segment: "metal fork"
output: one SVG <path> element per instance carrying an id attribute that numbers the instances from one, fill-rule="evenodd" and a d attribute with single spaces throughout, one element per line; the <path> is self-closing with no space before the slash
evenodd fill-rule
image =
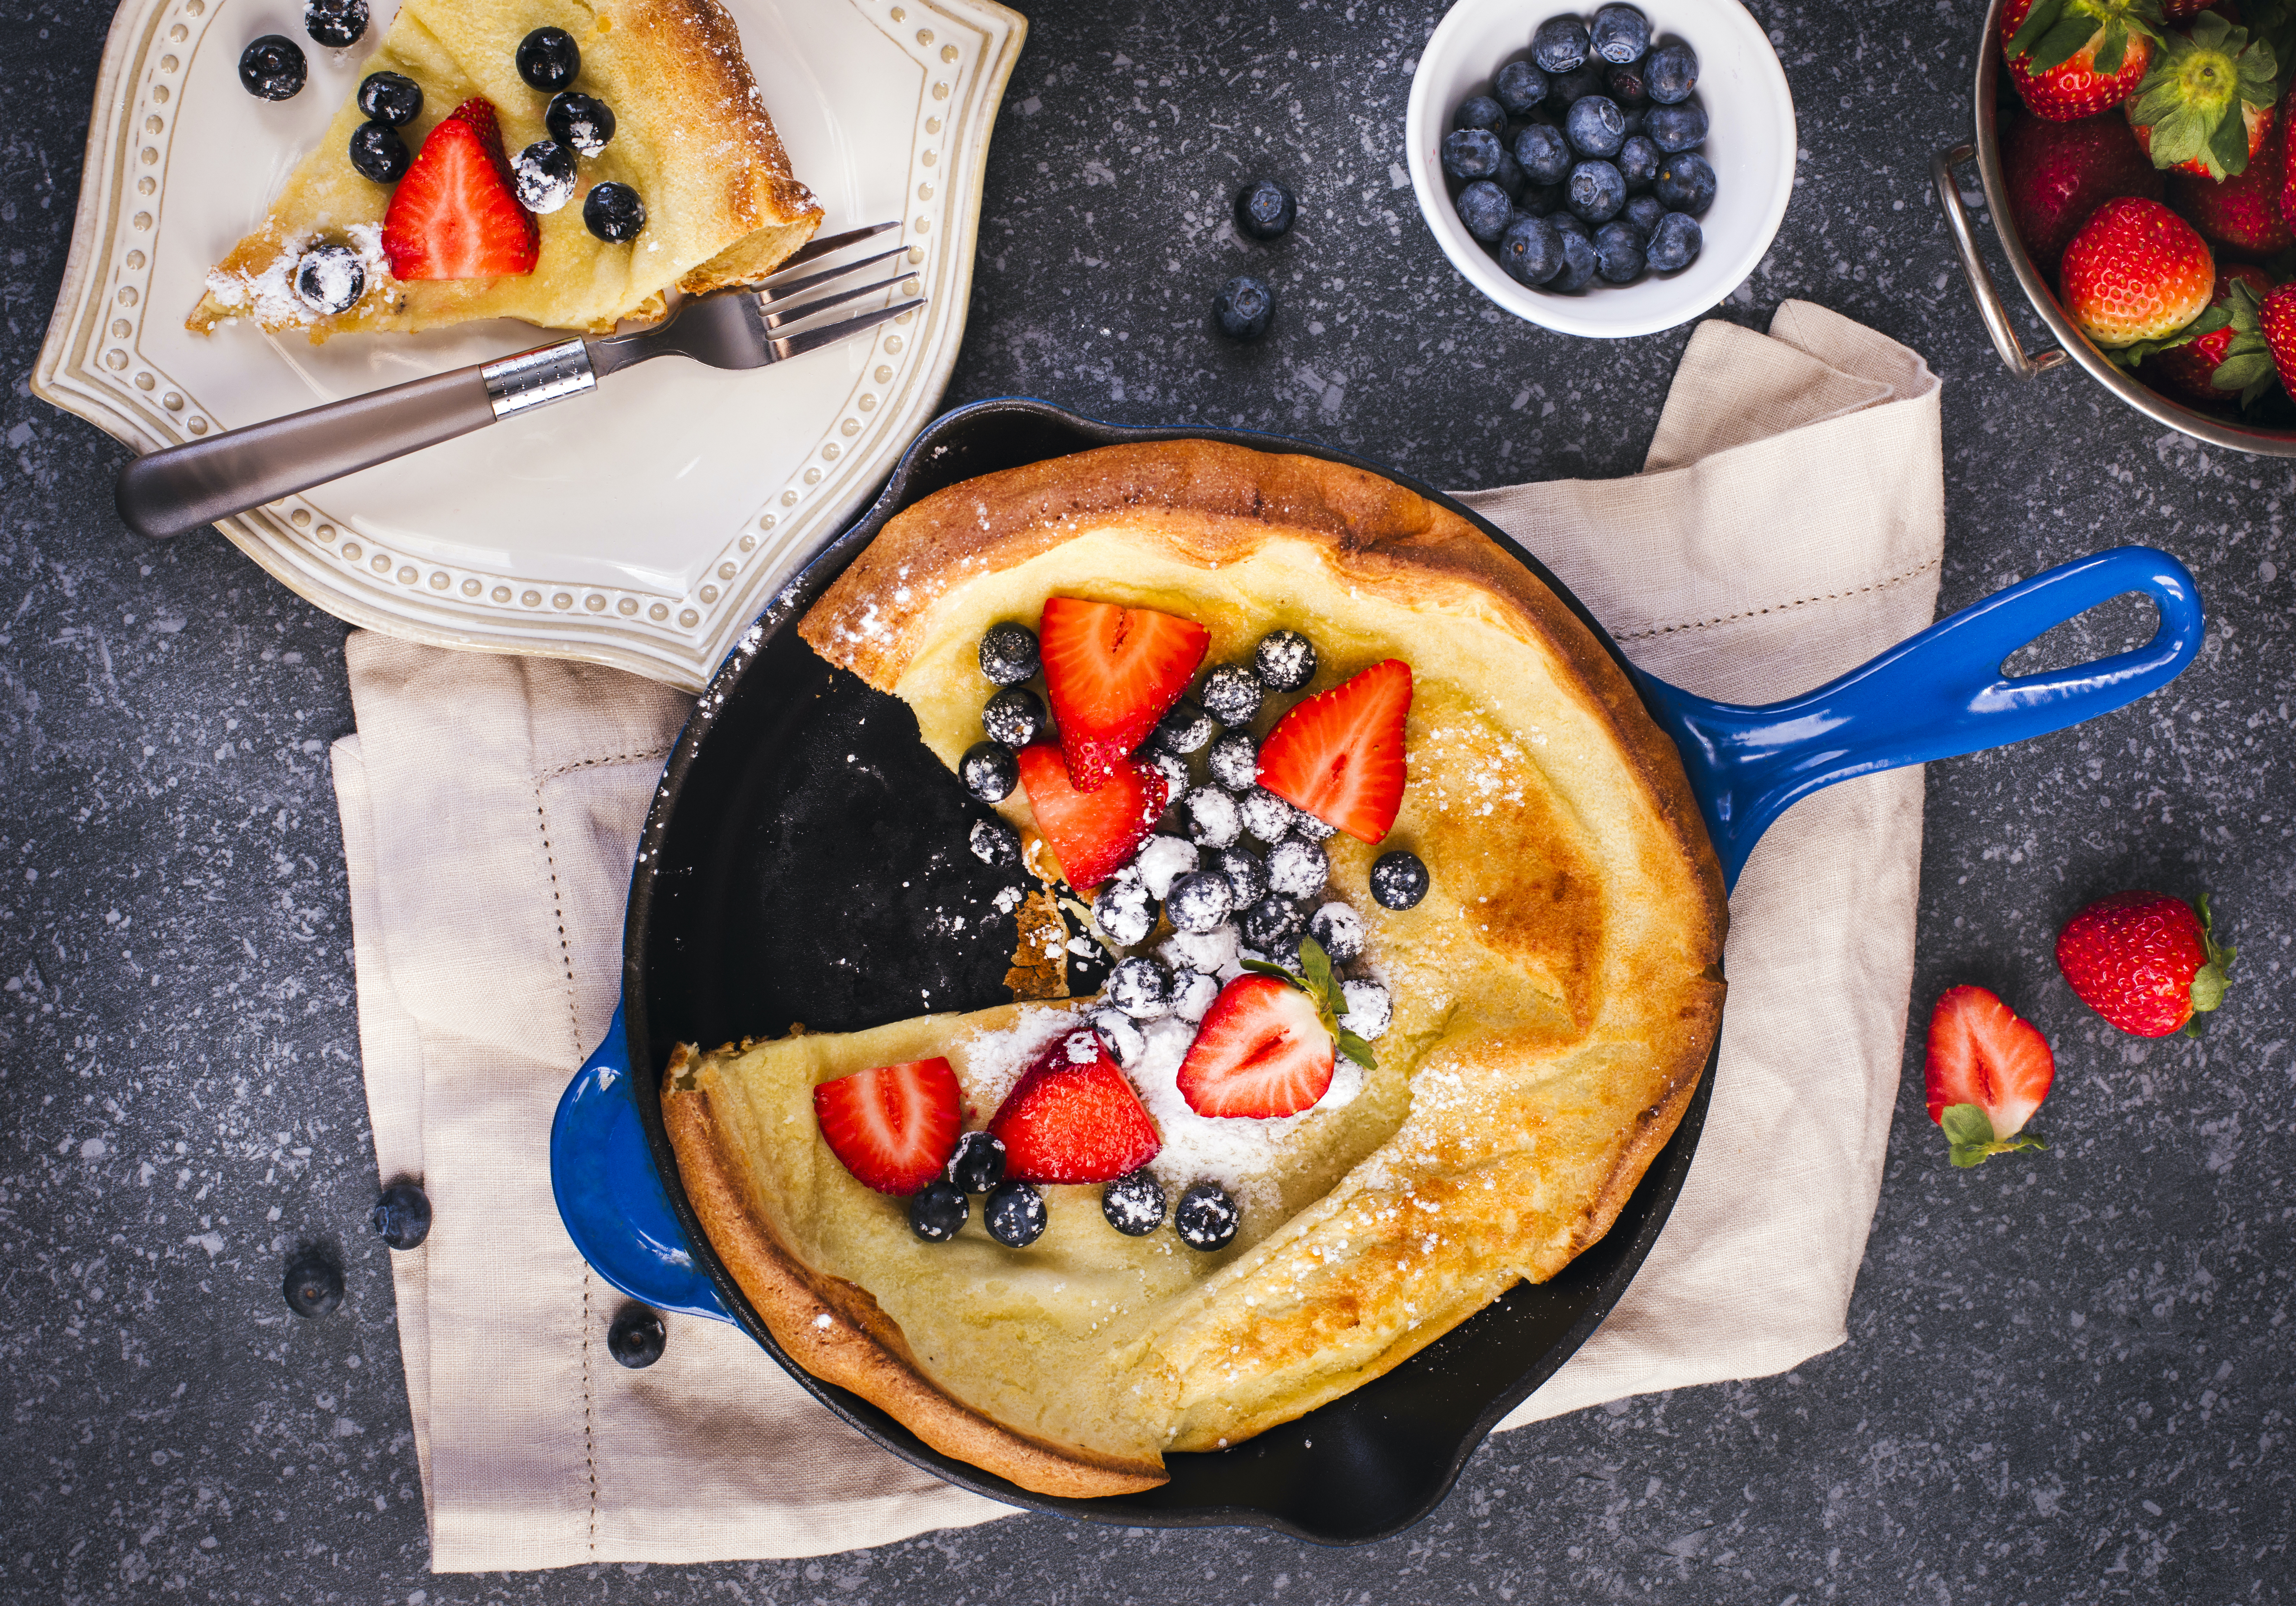
<path id="1" fill-rule="evenodd" d="M 906 245 L 796 278 L 794 271 L 899 225 L 889 222 L 814 242 L 762 281 L 686 300 L 662 323 L 644 329 L 595 339 L 576 338 L 154 452 L 127 463 L 117 479 L 116 504 L 128 528 L 151 539 L 171 537 L 529 410 L 593 390 L 606 374 L 673 353 L 728 371 L 761 367 L 853 337 L 924 303 L 918 297 L 785 333 L 821 314 L 899 285 L 909 271 L 830 295 L 820 291 L 907 250 Z"/>

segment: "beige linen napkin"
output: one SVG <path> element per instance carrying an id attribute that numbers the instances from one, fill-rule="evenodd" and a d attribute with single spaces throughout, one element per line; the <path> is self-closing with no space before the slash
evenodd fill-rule
<path id="1" fill-rule="evenodd" d="M 664 1359 L 639 1372 L 612 1364 L 603 1337 L 619 1298 L 579 1261 L 554 1211 L 545 1150 L 556 1098 L 605 1028 L 615 1000 L 622 905 L 637 829 L 688 699 L 616 672 L 560 662 L 454 653 L 355 633 L 347 648 L 358 731 L 333 749 L 352 904 L 363 1060 L 381 1174 L 421 1177 L 436 1209 L 430 1241 L 391 1263 L 436 1570 L 804 1555 L 995 1518 L 1006 1509 L 923 1476 L 838 1423 L 732 1327 L 675 1316 Z M 1920 774 L 1900 771 L 1827 791 L 1792 809 L 1754 853 L 1733 898 L 1723 1053 L 1706 1130 L 1682 1196 L 1638 1279 L 1599 1332 L 1505 1426 L 1644 1391 L 1775 1372 L 1838 1343 L 1882 1175 L 1912 968 L 1922 800 Z M 1763 701 L 1814 686 L 1922 627 L 1933 610 L 1943 529 L 1937 382 L 1915 354 L 1832 313 L 1788 301 L 1766 337 L 1717 321 L 1694 332 L 1640 477 L 1474 492 L 1464 498 L 1542 556 L 1645 668 L 1693 691 L 1734 701 Z"/>

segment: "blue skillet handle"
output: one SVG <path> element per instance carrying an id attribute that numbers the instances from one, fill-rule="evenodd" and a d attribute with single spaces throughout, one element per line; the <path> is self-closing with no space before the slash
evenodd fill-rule
<path id="1" fill-rule="evenodd" d="M 731 1321 L 709 1281 L 690 1253 L 687 1238 L 670 1207 L 651 1154 L 637 1110 L 622 1011 L 618 1004 L 605 1038 L 568 1086 L 556 1111 L 550 1137 L 553 1192 L 568 1234 L 589 1265 L 619 1291 L 657 1309 Z"/>
<path id="2" fill-rule="evenodd" d="M 1636 672 L 1645 700 L 1678 747 L 1730 886 L 1764 831 L 1793 802 L 1827 785 L 1858 775 L 1996 747 L 2059 730 L 2125 705 L 2169 683 L 2190 663 L 2203 641 L 2203 611 L 2192 576 L 2177 560 L 2155 549 L 2122 546 L 2047 570 L 1958 612 L 1833 682 L 1794 699 L 1759 707 L 1717 703 Z M 2152 640 L 2140 649 L 2050 673 L 2009 679 L 2000 667 L 2015 650 L 2102 602 L 2128 593 L 2142 593 L 2156 603 L 2160 624 Z"/>

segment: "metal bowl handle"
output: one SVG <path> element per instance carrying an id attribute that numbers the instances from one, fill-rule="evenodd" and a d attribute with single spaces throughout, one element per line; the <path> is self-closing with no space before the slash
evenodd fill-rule
<path id="1" fill-rule="evenodd" d="M 2011 324 L 2007 309 L 1983 260 L 1953 171 L 1956 166 L 1974 159 L 1975 146 L 1964 143 L 1936 155 L 1931 165 L 1933 182 L 1972 298 L 2003 364 L 2014 375 L 2027 380 L 2066 363 L 2069 353 L 2059 348 L 2047 348 L 2028 355 Z"/>

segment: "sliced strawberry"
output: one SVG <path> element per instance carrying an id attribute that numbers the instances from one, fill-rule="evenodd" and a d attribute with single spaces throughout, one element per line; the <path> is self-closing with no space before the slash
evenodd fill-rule
<path id="1" fill-rule="evenodd" d="M 2048 1093 L 2054 1078 L 2054 1056 L 2042 1034 L 1986 988 L 1965 985 L 1948 989 L 1936 1003 L 1929 1029 L 1925 1079 L 1928 1113 L 1952 1141 L 1954 1165 L 1972 1167 L 1992 1154 L 2038 1144 L 2021 1130 Z"/>
<path id="2" fill-rule="evenodd" d="M 1071 781 L 1079 791 L 1098 791 L 1142 742 L 1181 694 L 1208 649 L 1210 632 L 1191 620 L 1152 610 L 1055 596 L 1045 603 L 1039 631 L 1040 654 L 1049 699 Z"/>
<path id="3" fill-rule="evenodd" d="M 521 275 L 533 272 L 538 255 L 538 225 L 515 200 L 494 108 L 483 97 L 467 100 L 432 130 L 398 184 L 384 218 L 381 243 L 394 276 L 403 281 L 447 280 Z"/>
<path id="4" fill-rule="evenodd" d="M 1075 789 L 1059 749 L 1046 742 L 1023 748 L 1017 756 L 1021 785 L 1044 838 L 1056 857 L 1063 878 L 1078 891 L 1088 891 L 1128 861 L 1163 813 L 1168 799 L 1169 783 L 1159 771 L 1127 758 L 1120 760 L 1099 790 L 1087 791 Z"/>
<path id="5" fill-rule="evenodd" d="M 1333 1075 L 1335 1042 L 1310 994 L 1274 976 L 1254 972 L 1239 977 L 1224 987 L 1206 1015 L 1177 1074 L 1177 1088 L 1193 1110 L 1203 1116 L 1269 1118 L 1293 1115 L 1314 1105 L 1328 1089 Z"/>
<path id="6" fill-rule="evenodd" d="M 1005 1176 L 1031 1184 L 1078 1184 L 1111 1181 L 1140 1168 L 1160 1152 L 1161 1138 L 1136 1092 L 1093 1032 L 1081 1030 L 1053 1043 L 1019 1079 L 990 1122 L 988 1130 L 1006 1146 Z"/>
<path id="7" fill-rule="evenodd" d="M 1262 786 L 1325 823 L 1367 843 L 1377 844 L 1393 825 L 1406 783 L 1405 719 L 1412 695 L 1412 671 L 1402 661 L 1390 659 L 1365 669 L 1338 687 L 1300 701 L 1276 725 L 1261 748 L 1258 779 Z"/>
<path id="8" fill-rule="evenodd" d="M 905 1196 L 916 1192 L 940 1174 L 955 1149 L 960 1128 L 960 1089 L 949 1062 L 943 1057 L 861 1070 L 814 1087 L 814 1106 L 824 1139 L 846 1168 L 862 1184 L 882 1193 Z"/>

